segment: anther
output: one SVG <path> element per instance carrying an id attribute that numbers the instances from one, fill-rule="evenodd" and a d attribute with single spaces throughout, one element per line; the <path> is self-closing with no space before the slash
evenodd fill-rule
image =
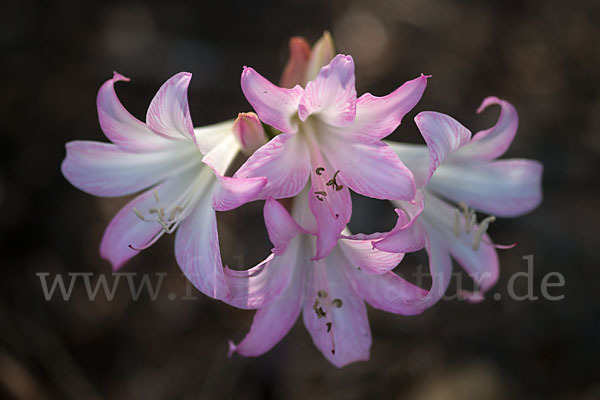
<path id="1" fill-rule="evenodd" d="M 133 212 L 135 213 L 137 217 L 143 221 L 148 221 L 145 218 L 137 208 L 133 208 Z"/>
<path id="2" fill-rule="evenodd" d="M 317 167 L 315 171 L 316 175 L 321 176 L 323 171 L 325 171 L 325 168 L 323 167 Z"/>
<path id="3" fill-rule="evenodd" d="M 327 322 L 326 325 L 327 329 L 327 333 L 329 333 L 331 330 L 332 324 L 331 322 Z"/>
<path id="4" fill-rule="evenodd" d="M 319 290 L 317 293 L 318 297 L 322 298 L 326 298 L 328 295 L 328 293 L 324 290 Z"/>
<path id="5" fill-rule="evenodd" d="M 337 298 L 335 299 L 333 299 L 331 303 L 335 308 L 339 308 L 342 307 L 343 303 L 341 299 Z"/>
<path id="6" fill-rule="evenodd" d="M 153 194 L 155 199 L 158 204 L 160 201 L 158 193 L 155 189 L 153 192 Z"/>
<path id="7" fill-rule="evenodd" d="M 483 236 L 487 230 L 490 223 L 494 222 L 497 218 L 494 216 L 489 216 L 482 220 L 476 233 L 474 238 L 473 247 L 472 247 L 475 252 L 479 249 L 481 241 L 483 237 Z"/>
<path id="8" fill-rule="evenodd" d="M 461 236 L 460 235 L 460 213 L 458 209 L 454 209 L 454 235 L 457 237 Z"/>

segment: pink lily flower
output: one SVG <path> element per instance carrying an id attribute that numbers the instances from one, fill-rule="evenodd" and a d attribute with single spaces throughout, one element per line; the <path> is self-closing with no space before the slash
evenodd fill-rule
<path id="1" fill-rule="evenodd" d="M 476 133 L 471 139 L 471 132 L 457 121 L 449 116 L 434 112 L 422 112 L 415 117 L 415 121 L 428 147 L 416 145 L 389 143 L 414 174 L 417 187 L 419 191 L 416 202 L 395 202 L 399 218 L 396 226 L 386 238 L 373 244 L 382 251 L 410 252 L 425 248 L 428 254 L 433 283 L 428 295 L 418 301 L 421 306 L 428 307 L 440 299 L 446 291 L 451 277 L 451 257 L 455 258 L 477 284 L 479 290 L 473 293 L 464 291 L 461 295 L 469 301 L 481 301 L 484 293 L 496 283 L 499 273 L 499 264 L 496 248 L 513 247 L 495 245 L 486 233 L 488 226 L 497 216 L 514 217 L 535 209 L 542 201 L 541 180 L 543 166 L 538 161 L 523 159 L 495 160 L 507 150 L 515 136 L 518 125 L 517 112 L 511 104 L 495 97 L 487 97 L 476 112 L 481 112 L 490 105 L 497 104 L 501 106 L 501 113 L 497 122 L 492 128 Z M 477 224 L 475 209 L 490 215 Z"/>
<path id="2" fill-rule="evenodd" d="M 425 296 L 426 291 L 406 281 L 391 271 L 402 259 L 404 255 L 384 252 L 373 248 L 371 239 L 349 236 L 339 236 L 329 256 L 319 260 L 309 260 L 315 249 L 317 224 L 306 204 L 306 191 L 294 200 L 294 219 L 281 204 L 272 198 L 267 199 L 264 209 L 264 217 L 270 240 L 274 245 L 271 255 L 257 266 L 245 271 L 224 270 L 232 297 L 226 303 L 245 309 L 257 309 L 250 331 L 237 346 L 230 341 L 230 355 L 237 352 L 245 356 L 259 356 L 268 351 L 284 337 L 294 324 L 301 312 L 304 323 L 316 346 L 333 365 L 340 367 L 356 361 L 366 361 L 369 357 L 371 338 L 365 302 L 378 309 L 404 315 L 413 315 L 422 312 L 421 308 L 412 306 L 417 300 Z"/>
<path id="3" fill-rule="evenodd" d="M 123 196 L 144 191 L 120 210 L 107 227 L 100 245 L 100 255 L 111 263 L 114 270 L 119 269 L 126 261 L 154 243 L 165 233 L 172 233 L 178 228 L 175 243 L 176 258 L 183 272 L 200 291 L 214 298 L 227 298 L 229 294 L 224 278 L 217 233 L 215 210 L 230 210 L 253 199 L 266 183 L 265 178 L 234 179 L 223 175 L 240 150 L 251 151 L 261 146 L 266 140 L 259 118 L 253 113 L 241 114 L 238 119 L 200 128 L 193 128 L 188 105 L 187 94 L 191 73 L 179 73 L 164 83 L 152 100 L 144 123 L 132 116 L 121 104 L 114 90 L 114 83 L 130 80 L 116 73 L 99 90 L 97 101 L 100 126 L 111 143 L 87 141 L 73 141 L 66 145 L 67 154 L 62 166 L 63 175 L 76 187 L 93 195 L 105 197 Z"/>
<path id="4" fill-rule="evenodd" d="M 252 155 L 234 176 L 240 178 L 265 177 L 269 180 L 257 197 L 261 199 L 294 197 L 302 190 L 310 177 L 311 189 L 309 206 L 317 221 L 317 239 L 315 260 L 325 258 L 336 245 L 340 233 L 348 223 L 352 208 L 349 189 L 363 195 L 379 199 L 409 200 L 415 197 L 415 186 L 412 174 L 388 145 L 380 140 L 396 130 L 403 117 L 419 101 L 426 86 L 427 77 L 423 75 L 406 83 L 387 96 L 377 97 L 367 93 L 356 99 L 354 64 L 350 56 L 338 54 L 330 63 L 322 68 L 315 79 L 308 82 L 304 88 L 298 85 L 291 89 L 278 87 L 250 68 L 245 67 L 241 79 L 242 90 L 262 121 L 282 132 Z"/>

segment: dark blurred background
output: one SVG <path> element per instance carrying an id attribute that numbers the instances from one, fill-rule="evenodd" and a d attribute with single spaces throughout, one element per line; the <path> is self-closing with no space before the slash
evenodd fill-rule
<path id="1" fill-rule="evenodd" d="M 1 80 L 0 99 L 0 232 L 1 236 L 0 323 L 0 399 L 226 399 L 230 398 L 343 399 L 600 399 L 600 313 L 598 180 L 600 145 L 600 9 L 598 1 L 466 1 L 418 0 L 230 2 L 134 2 L 22 1 L 0 3 Z M 125 265 L 124 272 L 137 272 L 136 285 L 147 272 L 155 285 L 160 273 L 167 273 L 155 302 L 145 291 L 136 302 L 122 281 L 112 302 L 101 294 L 91 302 L 81 280 L 76 282 L 69 302 L 56 295 L 46 302 L 37 273 L 62 274 L 81 272 L 110 275 L 110 267 L 97 253 L 104 226 L 127 199 L 98 199 L 74 189 L 60 174 L 65 142 L 78 139 L 105 140 L 97 121 L 95 98 L 98 89 L 114 70 L 132 78 L 131 84 L 119 84 L 117 90 L 125 106 L 141 120 L 157 88 L 173 74 L 185 70 L 194 73 L 189 95 L 195 126 L 218 122 L 250 109 L 238 86 L 242 65 L 252 66 L 276 82 L 286 62 L 288 38 L 302 34 L 312 43 L 326 30 L 330 30 L 340 51 L 356 59 L 357 91 L 383 95 L 422 72 L 433 75 L 424 97 L 392 138 L 418 142 L 419 136 L 411 118 L 422 109 L 449 113 L 474 131 L 491 126 L 499 112 L 493 109 L 478 117 L 474 111 L 485 96 L 495 95 L 513 102 L 520 114 L 520 130 L 506 157 L 532 158 L 544 162 L 544 202 L 537 210 L 523 217 L 496 222 L 489 231 L 498 243 L 520 242 L 516 249 L 501 252 L 501 279 L 482 304 L 445 300 L 418 317 L 403 317 L 369 309 L 373 340 L 370 361 L 336 369 L 317 351 L 301 322 L 270 353 L 256 359 L 227 358 L 227 339 L 240 340 L 248 330 L 254 313 L 235 309 L 192 292 L 198 300 L 184 300 L 188 290 L 173 257 L 173 237 L 167 237 Z M 224 262 L 247 268 L 266 256 L 270 248 L 262 220 L 260 202 L 218 216 Z M 352 229 L 369 232 L 391 227 L 393 211 L 388 204 L 356 198 Z M 538 301 L 514 301 L 506 294 L 510 275 L 527 269 L 523 256 L 534 255 L 533 287 Z M 564 300 L 542 300 L 539 287 L 545 274 L 557 271 L 565 276 L 566 286 L 550 290 Z M 416 254 L 396 270 L 405 274 L 425 259 Z M 516 293 L 527 292 L 527 280 L 519 279 Z"/>

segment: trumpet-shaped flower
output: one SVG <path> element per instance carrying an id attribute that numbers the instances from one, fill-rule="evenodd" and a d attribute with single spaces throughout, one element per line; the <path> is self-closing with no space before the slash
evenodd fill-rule
<path id="1" fill-rule="evenodd" d="M 284 337 L 294 324 L 300 314 L 316 346 L 331 363 L 338 367 L 369 358 L 371 337 L 365 301 L 376 308 L 395 313 L 406 315 L 418 314 L 423 310 L 412 305 L 425 296 L 426 291 L 406 281 L 391 271 L 403 259 L 403 254 L 386 253 L 373 248 L 369 239 L 346 236 L 339 236 L 329 256 L 319 260 L 310 260 L 316 245 L 315 236 L 317 225 L 306 205 L 305 195 L 301 195 L 294 200 L 294 219 L 280 203 L 271 198 L 267 199 L 264 210 L 264 216 L 269 236 L 274 247 L 270 256 L 258 265 L 246 271 L 225 270 L 225 277 L 232 296 L 226 302 L 237 307 L 247 309 L 257 309 L 250 331 L 237 346 L 230 342 L 230 354 L 237 352 L 245 356 L 258 356 L 268 351 Z"/>
<path id="2" fill-rule="evenodd" d="M 418 302 L 425 308 L 441 298 L 447 288 L 451 275 L 451 256 L 457 260 L 474 280 L 480 289 L 474 293 L 462 292 L 468 300 L 477 301 L 483 299 L 482 294 L 496 283 L 500 271 L 496 248 L 505 246 L 495 245 L 486 233 L 488 226 L 497 216 L 514 217 L 532 210 L 538 206 L 542 198 L 541 185 L 542 165 L 537 161 L 522 159 L 495 160 L 508 149 L 516 133 L 518 125 L 517 113 L 512 104 L 494 97 L 487 97 L 478 110 L 479 113 L 494 103 L 502 106 L 498 122 L 492 128 L 476 133 L 471 139 L 471 132 L 457 121 L 446 115 L 433 112 L 422 112 L 414 118 L 427 146 L 389 143 L 413 173 L 419 192 L 416 203 L 396 202 L 399 219 L 395 228 L 385 239 L 373 243 L 376 248 L 386 251 L 410 252 L 425 247 L 428 254 L 433 283 L 429 294 Z M 475 209 L 491 215 L 477 223 Z"/>
<path id="3" fill-rule="evenodd" d="M 101 256 L 111 262 L 115 270 L 140 251 L 155 243 L 163 234 L 178 230 L 175 242 L 176 258 L 184 273 L 201 292 L 216 298 L 227 298 L 229 294 L 225 283 L 218 241 L 215 210 L 229 210 L 251 200 L 266 184 L 265 178 L 234 179 L 223 175 L 240 150 L 253 150 L 265 142 L 263 127 L 255 114 L 240 114 L 237 120 L 200 128 L 193 128 L 188 105 L 187 90 L 192 74 L 180 72 L 162 85 L 151 103 L 144 123 L 132 116 L 119 101 L 114 88 L 115 82 L 130 80 L 117 73 L 98 90 L 97 105 L 101 128 L 111 143 L 76 141 L 66 144 L 67 155 L 62 165 L 63 175 L 77 188 L 96 196 L 113 197 L 142 192 L 120 210 L 107 227 L 100 245 Z"/>
<path id="4" fill-rule="evenodd" d="M 262 121 L 283 132 L 255 152 L 234 176 L 240 178 L 267 177 L 268 181 L 257 197 L 262 199 L 294 197 L 302 190 L 310 177 L 311 191 L 309 206 L 317 221 L 316 259 L 324 259 L 336 245 L 339 235 L 350 219 L 351 211 L 350 189 L 360 194 L 378 199 L 409 200 L 415 197 L 415 185 L 412 175 L 391 148 L 381 140 L 395 130 L 404 116 L 419 101 L 426 86 L 427 77 L 422 76 L 406 83 L 387 96 L 377 97 L 367 93 L 357 99 L 355 89 L 354 64 L 351 57 L 339 54 L 327 65 L 322 68 L 314 80 L 308 82 L 304 88 L 298 85 L 291 89 L 285 89 L 274 85 L 251 68 L 244 68 L 241 79 L 242 90 Z"/>

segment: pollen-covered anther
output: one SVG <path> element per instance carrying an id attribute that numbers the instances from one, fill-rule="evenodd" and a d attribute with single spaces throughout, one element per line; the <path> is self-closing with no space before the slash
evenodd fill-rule
<path id="1" fill-rule="evenodd" d="M 340 191 L 345 186 L 337 184 L 337 177 L 340 172 L 340 170 L 337 170 L 334 174 L 332 178 L 326 183 L 326 186 L 332 186 L 336 191 Z"/>
<path id="2" fill-rule="evenodd" d="M 337 308 L 341 308 L 343 304 L 342 300 L 338 298 L 334 298 L 331 303 L 333 307 Z"/>
<path id="3" fill-rule="evenodd" d="M 490 224 L 496 220 L 496 216 L 489 216 L 482 220 L 476 233 L 474 238 L 473 245 L 473 250 L 476 251 L 479 249 L 481 241 Z"/>
<path id="4" fill-rule="evenodd" d="M 316 197 L 319 201 L 324 201 L 324 197 L 328 195 L 327 194 L 325 191 L 316 191 L 314 193 Z"/>

